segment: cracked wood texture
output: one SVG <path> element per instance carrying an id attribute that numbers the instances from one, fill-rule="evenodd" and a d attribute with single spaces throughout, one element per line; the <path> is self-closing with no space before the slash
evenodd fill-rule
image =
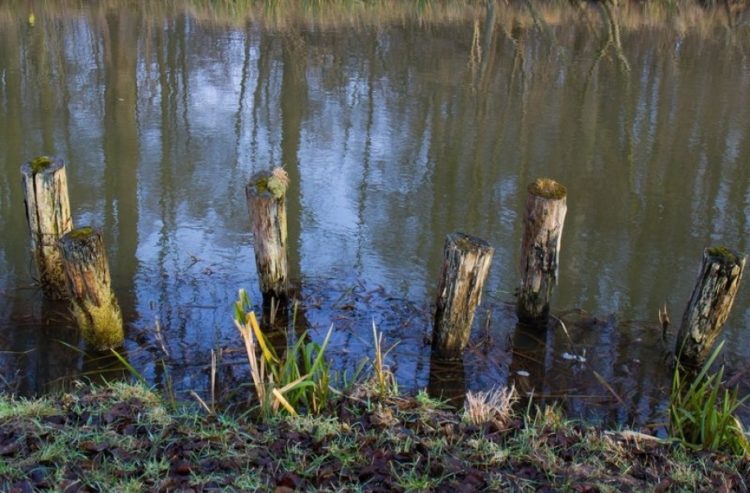
<path id="1" fill-rule="evenodd" d="M 272 171 L 262 171 L 252 176 L 246 187 L 246 195 L 248 207 L 250 213 L 256 263 L 262 295 L 266 304 L 275 299 L 284 302 L 288 294 L 287 232 L 286 191 L 288 179 L 284 170 L 277 168 Z"/>
<path id="2" fill-rule="evenodd" d="M 529 186 L 524 218 L 524 230 L 521 249 L 520 266 L 521 281 L 517 301 L 517 314 L 520 322 L 533 325 L 547 324 L 551 296 L 558 277 L 559 257 L 563 227 L 567 209 L 566 200 L 567 193 L 565 187 L 550 179 L 538 179 Z"/>
<path id="3" fill-rule="evenodd" d="M 483 286 L 489 271 L 494 249 L 484 240 L 458 232 L 449 234 L 446 238 L 444 249 L 444 260 L 438 290 L 432 342 L 433 351 L 441 358 L 457 359 L 461 357 L 470 335 L 476 307 L 480 304 Z"/>
<path id="4" fill-rule="evenodd" d="M 44 156 L 24 164 L 21 168 L 26 216 L 30 232 L 31 248 L 39 280 L 45 296 L 52 299 L 64 299 L 67 294 L 61 256 L 58 247 L 58 241 L 62 236 L 73 228 L 69 201 L 67 180 L 64 162 L 58 158 Z"/>
<path id="5" fill-rule="evenodd" d="M 694 369 L 701 367 L 710 354 L 713 344 L 720 334 L 723 325 L 728 317 L 741 280 L 746 258 L 724 247 L 713 247 L 704 250 L 701 268 L 689 302 L 684 313 L 676 341 L 675 353 L 683 367 Z"/>
<path id="6" fill-rule="evenodd" d="M 86 341 L 99 350 L 120 346 L 124 339 L 123 321 L 121 311 L 111 286 L 111 281 L 107 257 L 101 233 L 88 227 L 73 230 L 62 237 L 59 243 L 74 317 Z"/>

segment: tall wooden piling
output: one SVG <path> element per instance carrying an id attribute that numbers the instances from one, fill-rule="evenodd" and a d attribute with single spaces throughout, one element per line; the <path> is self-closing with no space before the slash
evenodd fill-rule
<path id="1" fill-rule="evenodd" d="M 559 256 L 564 221 L 567 209 L 566 200 L 567 192 L 565 187 L 551 179 L 538 179 L 528 186 L 528 193 L 524 218 L 524 230 L 521 249 L 520 268 L 521 280 L 517 304 L 517 313 L 520 322 L 535 325 L 544 325 L 547 320 L 552 292 L 558 278 Z"/>
<path id="2" fill-rule="evenodd" d="M 712 247 L 704 250 L 701 268 L 690 300 L 684 313 L 676 341 L 675 353 L 678 357 L 680 364 L 689 369 L 693 369 L 701 367 L 710 354 L 713 345 L 720 333 L 723 325 L 729 315 L 735 296 L 738 290 L 746 258 L 724 247 Z"/>
<path id="3" fill-rule="evenodd" d="M 286 191 L 289 184 L 287 173 L 281 168 L 277 167 L 271 171 L 264 171 L 254 174 L 246 186 L 246 196 L 251 218 L 256 263 L 264 304 L 269 304 L 272 299 L 282 302 L 286 301 L 288 294 L 287 232 Z"/>
<path id="4" fill-rule="evenodd" d="M 123 320 L 120 308 L 111 287 L 111 281 L 107 257 L 101 233 L 90 227 L 83 227 L 71 231 L 64 235 L 59 242 L 71 303 L 72 312 L 85 339 L 97 349 L 107 349 L 119 346 L 124 340 Z"/>
<path id="5" fill-rule="evenodd" d="M 63 160 L 55 157 L 42 156 L 22 165 L 21 169 L 26 216 L 30 232 L 32 253 L 42 289 L 47 297 L 53 299 L 64 299 L 67 294 L 61 257 L 58 246 L 58 242 L 62 236 L 73 228 L 69 202 L 66 172 Z"/>
<path id="6" fill-rule="evenodd" d="M 476 307 L 480 304 L 483 285 L 488 274 L 494 250 L 488 243 L 481 239 L 455 231 L 446 237 L 444 249 L 444 260 L 438 290 L 432 342 L 432 347 L 437 356 L 444 358 L 460 358 L 469 338 Z"/>

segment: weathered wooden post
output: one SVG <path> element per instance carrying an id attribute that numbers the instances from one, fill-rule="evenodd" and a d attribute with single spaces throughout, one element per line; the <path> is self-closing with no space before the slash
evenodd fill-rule
<path id="1" fill-rule="evenodd" d="M 106 349 L 119 346 L 124 340 L 123 320 L 120 308 L 111 287 L 111 281 L 107 257 L 101 233 L 90 227 L 83 227 L 71 231 L 64 235 L 59 242 L 69 294 L 72 301 L 72 312 L 85 339 L 98 349 Z"/>
<path id="2" fill-rule="evenodd" d="M 64 299 L 67 294 L 61 257 L 58 246 L 59 239 L 73 227 L 70 209 L 65 165 L 61 158 L 42 156 L 22 165 L 21 169 L 26 215 L 30 231 L 32 252 L 41 286 L 45 295 L 52 299 Z"/>
<path id="3" fill-rule="evenodd" d="M 676 341 L 675 353 L 678 357 L 680 364 L 689 369 L 695 369 L 701 367 L 710 354 L 713 344 L 720 333 L 723 325 L 729 315 L 735 296 L 738 290 L 746 258 L 724 247 L 712 247 L 704 250 L 701 268 L 690 300 L 684 313 Z"/>
<path id="4" fill-rule="evenodd" d="M 521 282 L 518 295 L 517 314 L 520 322 L 528 324 L 539 325 L 546 324 L 553 288 L 557 281 L 559 262 L 559 255 L 564 221 L 567 209 L 566 200 L 567 192 L 565 187 L 551 179 L 538 179 L 529 185 L 524 220 L 524 230 L 522 242 L 520 264 Z"/>
<path id="5" fill-rule="evenodd" d="M 262 171 L 253 175 L 246 187 L 246 196 L 251 218 L 256 264 L 265 305 L 274 299 L 278 302 L 285 302 L 288 294 L 287 263 L 287 222 L 285 196 L 289 182 L 287 174 L 282 168 L 278 167 L 270 171 Z"/>
<path id="6" fill-rule="evenodd" d="M 444 358 L 460 358 L 469 338 L 476 307 L 480 304 L 483 285 L 488 274 L 494 250 L 488 243 L 481 239 L 459 232 L 453 232 L 446 237 L 444 249 L 444 261 L 438 290 L 432 342 L 432 347 L 437 356 Z"/>

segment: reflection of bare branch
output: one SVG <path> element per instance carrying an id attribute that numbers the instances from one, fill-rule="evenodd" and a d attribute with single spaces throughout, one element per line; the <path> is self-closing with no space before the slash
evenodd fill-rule
<path id="1" fill-rule="evenodd" d="M 468 65 L 472 76 L 473 89 L 476 90 L 481 86 L 485 86 L 486 76 L 491 63 L 494 59 L 495 46 L 494 44 L 496 25 L 496 17 L 495 0 L 487 0 L 487 4 L 483 29 L 481 28 L 479 19 L 474 20 L 474 26 L 470 56 Z"/>
<path id="2" fill-rule="evenodd" d="M 541 18 L 534 5 L 530 0 L 524 0 L 524 3 L 529 11 L 532 17 L 533 22 L 536 28 L 537 28 L 549 38 L 553 46 L 557 46 L 558 44 L 556 37 L 554 33 L 546 24 Z"/>
<path id="3" fill-rule="evenodd" d="M 598 3 L 607 25 L 607 36 L 603 41 L 597 55 L 588 71 L 584 87 L 587 89 L 595 71 L 601 61 L 607 54 L 610 48 L 614 49 L 619 64 L 619 68 L 626 74 L 631 71 L 629 63 L 625 55 L 622 47 L 618 20 L 613 14 L 609 4 L 610 1 L 617 7 L 617 0 L 605 0 Z"/>
<path id="4" fill-rule="evenodd" d="M 469 56 L 468 66 L 472 74 L 476 74 L 477 69 L 482 59 L 482 55 L 480 41 L 480 29 L 479 20 L 474 20 L 473 34 L 471 48 Z"/>
<path id="5" fill-rule="evenodd" d="M 599 34 L 596 29 L 589 15 L 588 10 L 585 5 L 583 0 L 571 0 L 571 2 L 576 8 L 579 12 L 583 20 L 589 34 L 594 37 L 600 38 Z"/>
<path id="6" fill-rule="evenodd" d="M 584 93 L 587 92 L 590 82 L 593 77 L 593 75 L 601 60 L 606 55 L 609 48 L 612 42 L 611 39 L 608 38 L 603 41 L 602 45 L 587 74 L 586 79 L 584 85 Z"/>
<path id="7" fill-rule="evenodd" d="M 630 66 L 627 59 L 624 54 L 622 47 L 620 34 L 619 23 L 617 17 L 613 15 L 609 3 L 611 1 L 614 6 L 618 8 L 617 0 L 603 0 L 600 4 L 606 16 L 609 29 L 608 37 L 611 42 L 621 65 L 621 69 L 625 72 L 630 72 Z"/>
<path id="8" fill-rule="evenodd" d="M 520 70 L 521 84 L 525 86 L 524 58 L 523 49 L 523 45 L 521 41 L 521 28 L 515 24 L 510 33 L 505 28 L 504 30 L 506 37 L 513 43 L 514 49 L 514 56 L 508 84 L 508 93 L 510 96 L 516 77 L 516 73 Z"/>

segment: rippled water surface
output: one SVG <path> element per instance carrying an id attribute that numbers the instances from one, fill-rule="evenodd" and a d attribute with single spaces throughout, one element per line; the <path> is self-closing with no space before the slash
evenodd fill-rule
<path id="1" fill-rule="evenodd" d="M 720 243 L 747 252 L 750 215 L 750 68 L 747 29 L 702 33 L 670 27 L 621 26 L 621 50 L 606 44 L 609 33 L 604 23 L 513 20 L 511 13 L 479 10 L 468 18 L 434 23 L 410 16 L 378 23 L 294 22 L 281 26 L 256 18 L 231 23 L 178 10 L 150 13 L 103 5 L 38 12 L 32 27 L 25 7 L 0 7 L 0 371 L 7 386 L 28 393 L 42 391 L 69 375 L 117 375 L 79 340 L 64 306 L 45 302 L 33 285 L 19 169 L 22 162 L 41 154 L 59 154 L 67 163 L 74 222 L 103 228 L 116 291 L 126 319 L 127 339 L 123 352 L 136 369 L 154 384 L 206 393 L 211 349 L 223 349 L 226 372 L 241 374 L 241 342 L 231 320 L 230 304 L 241 286 L 260 299 L 243 185 L 252 172 L 274 165 L 284 165 L 292 181 L 288 197 L 290 261 L 300 300 L 299 316 L 319 339 L 332 322 L 336 328 L 331 351 L 336 368 L 352 368 L 371 351 L 371 322 L 383 329 L 388 345 L 399 342 L 389 356 L 404 389 L 449 386 L 448 394 L 505 384 L 512 373 L 520 387 L 535 387 L 541 396 L 562 397 L 574 413 L 625 423 L 660 421 L 669 377 L 655 322 L 657 310 L 665 301 L 677 323 L 690 295 L 704 247 Z M 513 307 L 526 185 L 538 176 L 551 176 L 567 186 L 569 198 L 554 311 L 566 322 L 541 335 L 516 331 Z M 463 368 L 430 368 L 429 345 L 431 314 L 445 235 L 458 229 L 486 239 L 497 249 Z M 743 286 L 726 327 L 726 361 L 736 382 L 749 370 L 750 287 Z M 585 364 L 565 357 L 584 356 Z"/>

